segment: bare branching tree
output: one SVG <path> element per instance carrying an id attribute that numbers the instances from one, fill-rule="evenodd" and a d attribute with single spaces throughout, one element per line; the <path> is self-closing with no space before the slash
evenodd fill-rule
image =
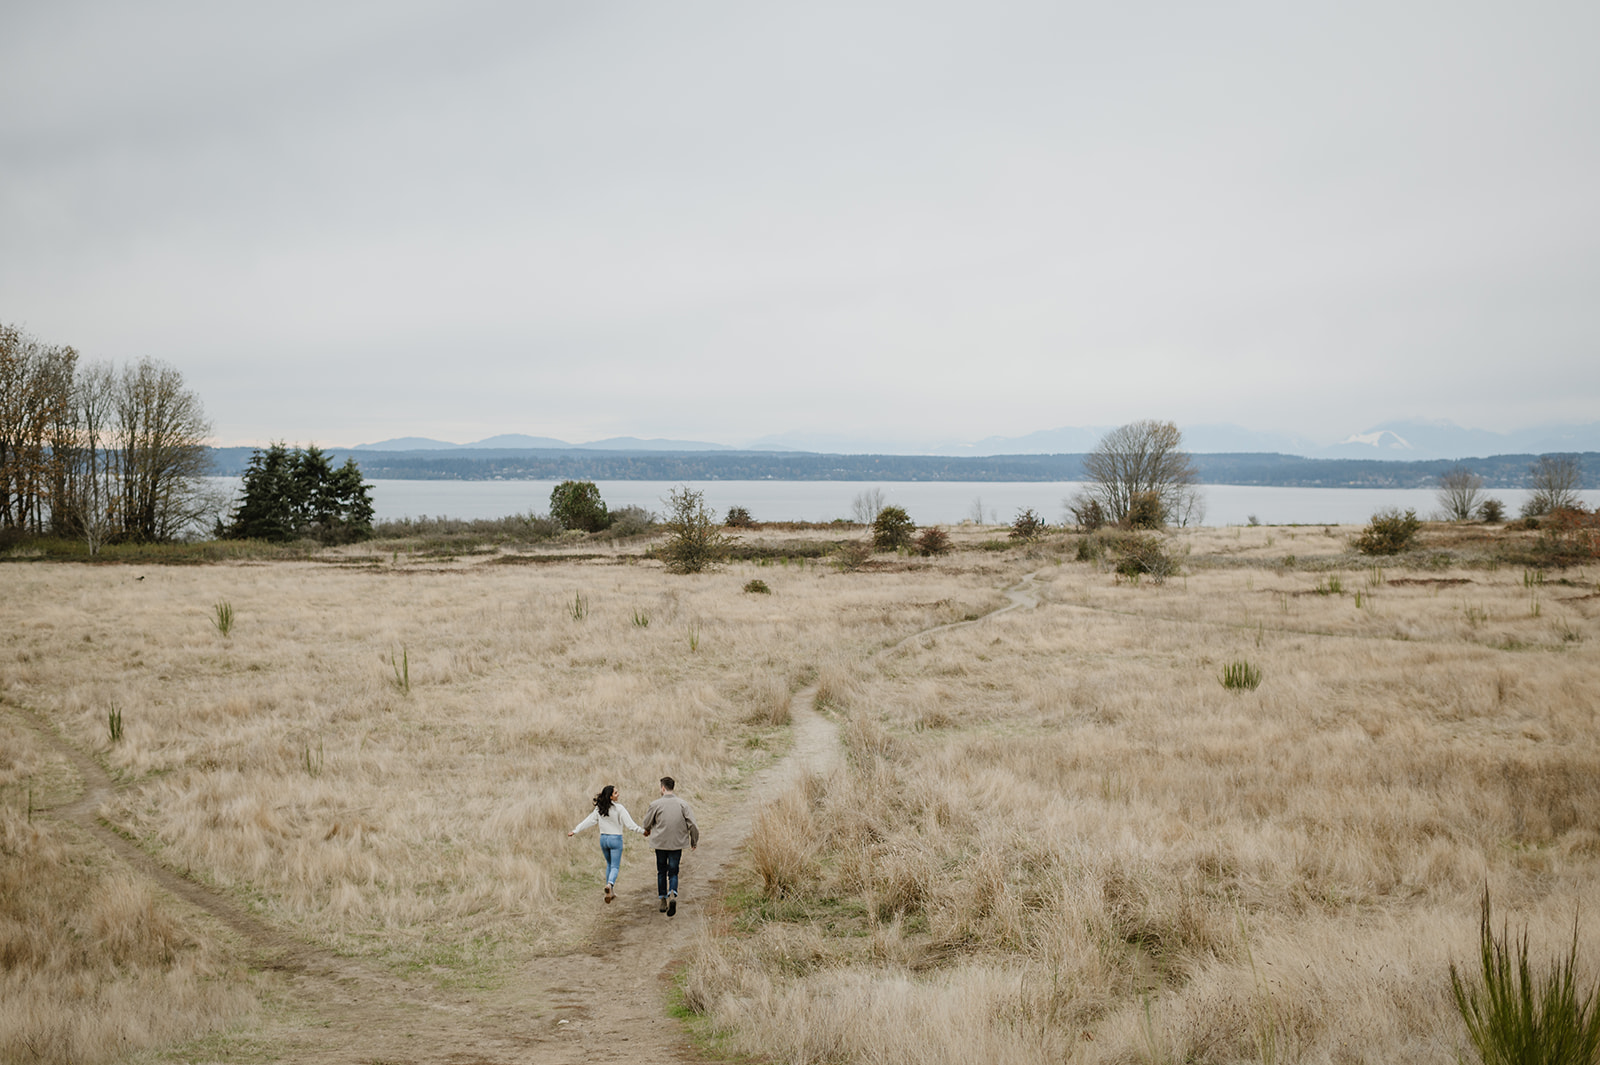
<path id="1" fill-rule="evenodd" d="M 68 456 L 68 491 L 61 505 L 60 523 L 64 531 L 82 538 L 93 556 L 118 528 L 120 492 L 116 476 L 121 463 L 113 445 L 112 422 L 118 379 L 110 363 L 92 363 L 80 370 L 75 390 L 75 429 L 72 448 Z"/>
<path id="2" fill-rule="evenodd" d="M 1100 504 L 1107 521 L 1125 524 L 1137 516 L 1147 521 L 1155 516 L 1168 522 L 1184 523 L 1198 519 L 1198 473 L 1189 454 L 1182 450 L 1182 434 L 1174 423 L 1142 419 L 1109 432 L 1083 460 L 1090 483 L 1086 488 L 1087 496 Z"/>
<path id="3" fill-rule="evenodd" d="M 94 554 L 108 540 L 165 540 L 198 525 L 227 505 L 226 494 L 206 486 L 211 459 L 206 439 L 211 431 L 197 395 L 185 389 L 179 371 L 148 359 L 119 371 L 104 363 L 80 364 L 75 349 L 44 345 L 15 326 L 0 324 L 0 528 L 25 535 L 50 535 L 82 538 Z"/>
<path id="4" fill-rule="evenodd" d="M 1474 517 L 1482 499 L 1483 478 L 1464 466 L 1457 466 L 1442 474 L 1439 481 L 1438 500 L 1447 518 L 1452 521 L 1469 521 Z"/>
<path id="5" fill-rule="evenodd" d="M 852 501 L 852 513 L 858 524 L 871 525 L 875 520 L 886 504 L 886 496 L 881 488 L 874 487 L 857 494 Z"/>
<path id="6" fill-rule="evenodd" d="M 203 477 L 210 471 L 211 459 L 206 440 L 212 430 L 196 394 L 184 388 L 181 375 L 175 368 L 148 358 L 124 369 L 120 379 L 113 420 L 120 471 L 121 498 L 118 503 L 122 533 L 133 540 L 158 541 L 170 539 L 209 516 L 214 503 L 203 490 Z"/>
<path id="7" fill-rule="evenodd" d="M 73 369 L 78 355 L 71 347 L 48 347 L 14 326 L 0 325 L 0 527 L 31 535 L 47 531 L 52 513 L 52 494 L 61 490 L 64 473 L 57 444 L 71 419 Z"/>
<path id="8" fill-rule="evenodd" d="M 1581 463 L 1576 455 L 1543 455 L 1530 467 L 1529 482 L 1532 493 L 1522 506 L 1523 516 L 1543 515 L 1560 509 L 1578 509 L 1580 505 L 1579 489 L 1582 481 Z"/>

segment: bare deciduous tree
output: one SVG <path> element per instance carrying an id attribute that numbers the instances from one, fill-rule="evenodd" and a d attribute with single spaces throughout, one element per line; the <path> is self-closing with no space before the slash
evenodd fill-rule
<path id="1" fill-rule="evenodd" d="M 1543 455 L 1530 467 L 1529 478 L 1532 493 L 1521 508 L 1524 516 L 1543 515 L 1559 509 L 1578 509 L 1581 504 L 1578 492 L 1582 479 L 1581 464 L 1577 455 Z"/>
<path id="2" fill-rule="evenodd" d="M 886 505 L 886 496 L 881 488 L 874 487 L 857 494 L 852 501 L 852 513 L 858 524 L 871 525 Z"/>
<path id="3" fill-rule="evenodd" d="M 63 475 L 60 452 L 56 447 L 64 426 L 70 422 L 72 380 L 77 354 L 71 347 L 48 347 L 14 326 L 0 325 L 0 527 L 32 534 L 45 532 L 52 512 L 52 493 L 60 490 Z"/>
<path id="4" fill-rule="evenodd" d="M 1482 477 L 1464 466 L 1457 466 L 1442 474 L 1439 481 L 1438 500 L 1447 518 L 1453 521 L 1469 521 L 1474 517 L 1480 502 L 1484 482 Z"/>
<path id="5" fill-rule="evenodd" d="M 147 541 L 168 540 L 207 516 L 214 504 L 204 491 L 201 480 L 212 467 L 206 440 L 212 430 L 197 396 L 183 387 L 182 377 L 175 368 L 148 358 L 124 369 L 119 384 L 114 420 L 121 487 L 119 506 L 122 533 L 133 539 Z"/>
<path id="6" fill-rule="evenodd" d="M 1182 434 L 1174 423 L 1140 419 L 1109 432 L 1085 458 L 1084 467 L 1091 483 L 1086 488 L 1087 496 L 1100 504 L 1108 521 L 1126 523 L 1137 508 L 1144 511 L 1152 499 L 1167 522 L 1185 523 L 1198 518 L 1198 473 L 1189 454 L 1182 450 Z"/>
<path id="7" fill-rule="evenodd" d="M 14 326 L 0 325 L 0 527 L 22 533 L 82 537 L 94 553 L 109 539 L 167 540 L 223 509 L 226 495 L 207 486 L 203 479 L 212 463 L 206 441 L 211 429 L 197 396 L 183 387 L 182 376 L 172 367 L 147 359 L 117 372 L 108 364 L 79 365 L 77 351 L 65 346 L 47 347 Z"/>

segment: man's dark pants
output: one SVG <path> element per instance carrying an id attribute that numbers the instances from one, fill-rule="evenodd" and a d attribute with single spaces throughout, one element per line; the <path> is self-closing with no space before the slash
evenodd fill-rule
<path id="1" fill-rule="evenodd" d="M 678 887 L 678 878 L 682 849 L 668 850 L 659 849 L 655 850 L 658 879 L 658 896 L 665 899 L 670 892 L 676 894 Z"/>

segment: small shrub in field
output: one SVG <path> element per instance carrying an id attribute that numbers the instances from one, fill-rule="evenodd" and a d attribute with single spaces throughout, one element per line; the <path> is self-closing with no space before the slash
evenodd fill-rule
<path id="1" fill-rule="evenodd" d="M 1600 988 L 1592 987 L 1584 994 L 1577 986 L 1577 927 L 1575 918 L 1572 943 L 1565 957 L 1557 959 L 1547 970 L 1535 975 L 1529 963 L 1527 931 L 1514 939 L 1505 927 L 1497 937 L 1492 930 L 1490 898 L 1486 889 L 1481 903 L 1479 977 L 1469 981 L 1452 962 L 1449 970 L 1454 1001 L 1484 1065 L 1558 1065 L 1589 1065 L 1600 1060 Z"/>
<path id="2" fill-rule="evenodd" d="M 747 593 L 758 594 L 770 594 L 770 588 L 762 579 L 752 579 L 743 586 L 743 591 Z"/>
<path id="3" fill-rule="evenodd" d="M 629 505 L 610 513 L 610 525 L 606 532 L 610 538 L 619 539 L 646 534 L 652 530 L 654 523 L 654 516 L 644 508 L 636 505 Z"/>
<path id="4" fill-rule="evenodd" d="M 1506 512 L 1504 502 L 1497 498 L 1490 497 L 1483 500 L 1478 507 L 1478 516 L 1484 523 L 1499 524 L 1505 520 Z"/>
<path id="5" fill-rule="evenodd" d="M 1085 496 L 1078 496 L 1067 500 L 1067 506 L 1077 524 L 1086 532 L 1092 533 L 1105 525 L 1106 521 L 1105 509 L 1098 499 Z"/>
<path id="6" fill-rule="evenodd" d="M 749 528 L 754 526 L 755 522 L 747 508 L 740 506 L 732 506 L 727 512 L 724 523 L 729 528 Z"/>
<path id="7" fill-rule="evenodd" d="M 1105 543 L 1100 539 L 1093 536 L 1086 536 L 1078 540 L 1075 557 L 1078 562 L 1095 562 L 1103 558 L 1105 551 Z"/>
<path id="8" fill-rule="evenodd" d="M 1411 546 L 1421 526 L 1414 509 L 1402 513 L 1396 508 L 1385 508 L 1374 513 L 1367 528 L 1355 540 L 1355 548 L 1364 554 L 1383 555 L 1398 554 Z"/>
<path id="9" fill-rule="evenodd" d="M 1262 678 L 1261 669 L 1245 661 L 1231 663 L 1224 667 L 1221 680 L 1223 687 L 1229 690 L 1254 690 L 1259 687 Z"/>
<path id="10" fill-rule="evenodd" d="M 1151 536 L 1126 536 L 1115 545 L 1119 555 L 1115 568 L 1119 575 L 1134 577 L 1147 576 L 1158 585 L 1177 572 L 1177 564 L 1165 551 L 1160 540 Z"/>
<path id="11" fill-rule="evenodd" d="M 916 541 L 916 547 L 919 553 L 925 556 L 938 556 L 949 552 L 952 548 L 952 544 L 948 535 L 940 528 L 933 525 L 922 530 Z"/>
<path id="12" fill-rule="evenodd" d="M 894 551 L 910 547 L 916 526 L 902 507 L 892 505 L 883 507 L 872 522 L 873 536 L 873 548 L 878 551 Z"/>
<path id="13" fill-rule="evenodd" d="M 1125 522 L 1127 528 L 1138 529 L 1159 530 L 1165 526 L 1165 510 L 1160 495 L 1154 492 L 1143 492 L 1135 495 L 1131 500 Z"/>
<path id="14" fill-rule="evenodd" d="M 668 515 L 663 523 L 668 533 L 668 541 L 656 550 L 670 572 L 683 574 L 700 572 L 713 567 L 727 558 L 731 540 L 719 530 L 704 504 L 703 493 L 686 487 L 672 489 L 667 499 Z"/>
<path id="15" fill-rule="evenodd" d="M 230 635 L 234 620 L 234 612 L 230 602 L 223 600 L 214 604 L 213 613 L 213 623 L 220 634 L 226 637 Z"/>
<path id="16" fill-rule="evenodd" d="M 870 559 L 871 549 L 866 543 L 859 541 L 847 541 L 839 546 L 833 554 L 833 564 L 840 570 L 844 572 L 852 572 L 859 569 Z"/>
<path id="17" fill-rule="evenodd" d="M 1018 515 L 1012 524 L 1009 536 L 1013 541 L 1030 542 L 1038 540 L 1046 533 L 1048 526 L 1031 508 L 1024 508 Z"/>

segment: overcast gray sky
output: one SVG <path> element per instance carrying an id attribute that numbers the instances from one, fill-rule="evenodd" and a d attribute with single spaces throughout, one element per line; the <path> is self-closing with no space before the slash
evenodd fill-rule
<path id="1" fill-rule="evenodd" d="M 52 0 L 0 12 L 0 319 L 95 358 L 159 357 L 177 366 L 204 401 L 222 444 L 284 440 L 342 445 L 408 434 L 464 441 L 509 431 L 585 440 L 621 434 L 741 442 L 786 430 L 972 438 L 1157 417 L 1335 438 L 1390 418 L 1436 418 L 1496 430 L 1600 417 L 1600 4 L 1592 3 L 849 3 L 111 3 Z"/>

